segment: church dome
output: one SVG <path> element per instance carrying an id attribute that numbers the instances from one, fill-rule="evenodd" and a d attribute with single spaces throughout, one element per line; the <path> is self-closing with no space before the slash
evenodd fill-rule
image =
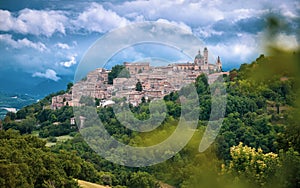
<path id="1" fill-rule="evenodd" d="M 200 49 L 198 53 L 195 57 L 195 59 L 202 59 L 203 57 L 200 52 Z"/>
<path id="2" fill-rule="evenodd" d="M 195 59 L 202 59 L 204 57 L 200 54 L 199 54 L 195 56 Z"/>

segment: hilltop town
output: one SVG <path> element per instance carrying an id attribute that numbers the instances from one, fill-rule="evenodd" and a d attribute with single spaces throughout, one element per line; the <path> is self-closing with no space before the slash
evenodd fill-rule
<path id="1" fill-rule="evenodd" d="M 208 50 L 205 46 L 202 56 L 200 49 L 194 59 L 194 62 L 180 63 L 169 64 L 168 66 L 150 66 L 150 62 L 135 62 L 131 63 L 127 62 L 123 62 L 124 70 L 131 76 L 125 77 L 120 77 L 114 78 L 112 85 L 108 81 L 108 76 L 111 71 L 103 68 L 97 68 L 96 70 L 89 72 L 84 79 L 74 84 L 68 93 L 62 95 L 54 96 L 52 99 L 52 103 L 51 108 L 55 110 L 67 105 L 70 106 L 82 106 L 81 100 L 82 96 L 87 96 L 101 101 L 99 105 L 102 106 L 106 106 L 114 103 L 113 98 L 124 98 L 127 103 L 131 103 L 133 106 L 137 106 L 144 100 L 148 100 L 159 99 L 172 92 L 180 90 L 185 85 L 194 82 L 199 75 L 205 73 L 208 77 L 208 82 L 211 83 L 215 81 L 220 75 L 229 73 L 222 71 L 222 63 L 219 56 L 214 64 L 209 62 L 208 54 Z"/>

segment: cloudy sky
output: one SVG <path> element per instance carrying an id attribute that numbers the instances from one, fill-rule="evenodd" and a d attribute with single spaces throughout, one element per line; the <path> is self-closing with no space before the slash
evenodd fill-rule
<path id="1" fill-rule="evenodd" d="M 135 1 L 103 1 L 37 0 L 11 1 L 0 1 L 0 74 L 14 76 L 20 73 L 25 73 L 34 78 L 48 79 L 58 81 L 65 75 L 72 76 L 82 57 L 93 43 L 99 38 L 112 30 L 139 22 L 149 21 L 169 23 L 176 25 L 190 32 L 204 42 L 205 46 L 216 55 L 220 56 L 225 68 L 229 69 L 243 63 L 249 63 L 264 52 L 263 43 L 269 42 L 265 37 L 267 17 L 271 15 L 278 17 L 283 30 L 274 38 L 276 45 L 285 47 L 287 49 L 293 49 L 297 47 L 300 41 L 298 37 L 300 20 L 299 21 L 300 3 L 296 0 L 268 0 L 252 1 L 238 0 L 234 1 L 226 0 L 179 0 L 169 1 L 165 0 Z M 143 51 L 132 50 L 139 58 L 143 57 Z"/>

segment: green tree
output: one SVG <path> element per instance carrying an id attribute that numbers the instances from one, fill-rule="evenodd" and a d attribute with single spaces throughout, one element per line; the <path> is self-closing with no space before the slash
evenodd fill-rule
<path id="1" fill-rule="evenodd" d="M 230 174 L 234 177 L 243 181 L 246 181 L 251 184 L 255 184 L 257 186 L 263 186 L 272 181 L 276 172 L 280 165 L 280 162 L 277 154 L 271 153 L 264 154 L 262 149 L 257 149 L 246 146 L 243 146 L 242 141 L 238 146 L 234 146 L 230 148 L 230 154 L 232 159 L 228 166 L 222 165 L 222 171 L 226 174 Z"/>
<path id="2" fill-rule="evenodd" d="M 18 110 L 16 114 L 17 115 L 17 119 L 24 119 L 26 116 L 26 110 L 27 109 L 23 108 L 19 110 Z"/>
<path id="3" fill-rule="evenodd" d="M 142 85 L 140 81 L 139 80 L 136 84 L 136 89 L 134 90 L 138 91 L 142 91 L 143 89 Z"/>
<path id="4" fill-rule="evenodd" d="M 130 76 L 130 74 L 128 70 L 124 68 L 126 67 L 123 65 L 116 65 L 113 67 L 112 68 L 111 72 L 108 73 L 108 84 L 113 84 L 113 79 L 116 78 L 129 78 Z"/>
<path id="5" fill-rule="evenodd" d="M 36 116 L 37 120 L 41 123 L 45 122 L 45 121 L 49 120 L 49 117 L 52 112 L 53 111 L 49 109 L 45 109 L 43 110 L 38 112 L 38 114 Z"/>
<path id="6" fill-rule="evenodd" d="M 146 103 L 146 100 L 144 96 L 141 98 L 141 102 L 143 103 Z"/>
<path id="7" fill-rule="evenodd" d="M 128 187 L 133 188 L 139 187 L 146 188 L 156 188 L 160 187 L 158 182 L 154 179 L 155 178 L 146 172 L 142 172 L 138 171 L 138 172 L 132 174 L 132 176 L 130 178 L 128 185 Z"/>
<path id="8" fill-rule="evenodd" d="M 198 94 L 202 94 L 206 92 L 207 92 L 209 84 L 208 86 L 208 83 L 207 76 L 204 74 L 202 74 L 196 78 L 196 82 L 195 83 Z"/>
<path id="9" fill-rule="evenodd" d="M 52 123 L 57 121 L 57 118 L 55 114 L 51 114 L 50 118 L 49 119 L 51 123 L 52 121 Z"/>
<path id="10" fill-rule="evenodd" d="M 21 134 L 29 133 L 30 134 L 36 127 L 36 119 L 32 117 L 28 117 L 22 121 L 21 120 L 20 127 L 19 129 Z"/>
<path id="11" fill-rule="evenodd" d="M 74 84 L 71 82 L 70 81 L 67 85 L 67 92 L 70 91 L 70 90 L 73 86 Z"/>
<path id="12" fill-rule="evenodd" d="M 10 118 L 10 120 L 15 120 L 16 118 L 16 113 L 12 112 L 7 112 L 6 116 L 9 116 Z"/>
<path id="13" fill-rule="evenodd" d="M 300 187 L 300 157 L 299 152 L 295 151 L 293 148 L 289 148 L 288 151 L 285 152 L 284 153 L 282 149 L 279 153 L 279 157 L 281 162 L 281 166 L 280 167 L 277 171 L 277 176 L 278 180 L 277 182 L 283 187 Z"/>
<path id="14" fill-rule="evenodd" d="M 24 136 L 19 135 L 16 131 L 9 130 L 7 131 L 0 131 L 0 154 L 1 158 L 0 165 L 0 187 L 6 187 L 10 188 L 19 187 L 63 187 L 78 187 L 77 183 L 74 181 L 73 177 L 65 175 L 67 174 L 62 167 L 63 162 L 60 158 L 58 154 L 55 154 L 45 147 L 45 142 L 37 138 L 38 137 L 28 135 Z"/>

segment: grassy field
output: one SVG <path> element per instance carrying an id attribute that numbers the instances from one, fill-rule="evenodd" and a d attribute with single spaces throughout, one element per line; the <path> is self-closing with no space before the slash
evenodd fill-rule
<path id="1" fill-rule="evenodd" d="M 51 147 L 52 146 L 57 144 L 55 143 L 60 142 L 64 142 L 68 140 L 73 139 L 73 137 L 68 135 L 64 135 L 62 136 L 54 137 L 57 139 L 57 142 L 47 142 L 49 141 L 47 141 L 46 145 L 47 147 Z"/>
<path id="2" fill-rule="evenodd" d="M 39 131 L 32 131 L 31 135 L 36 136 L 38 137 L 39 135 Z"/>
<path id="3" fill-rule="evenodd" d="M 59 142 L 64 142 L 70 139 L 73 139 L 73 137 L 68 135 L 62 135 L 64 136 L 60 136 L 56 137 L 58 143 Z"/>
<path id="4" fill-rule="evenodd" d="M 77 180 L 80 187 L 85 188 L 111 188 L 109 186 L 105 186 L 89 182 L 81 180 Z"/>

